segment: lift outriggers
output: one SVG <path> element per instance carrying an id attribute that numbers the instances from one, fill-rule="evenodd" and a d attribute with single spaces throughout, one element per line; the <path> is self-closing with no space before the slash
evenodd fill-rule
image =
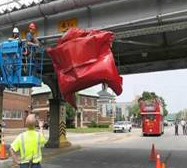
<path id="1" fill-rule="evenodd" d="M 30 88 L 32 87 L 41 86 L 42 81 L 43 61 L 44 49 L 39 47 L 27 46 L 26 47 L 26 42 L 22 42 L 18 40 L 14 40 L 10 41 L 6 41 L 0 44 L 0 85 L 11 89 L 12 88 Z"/>

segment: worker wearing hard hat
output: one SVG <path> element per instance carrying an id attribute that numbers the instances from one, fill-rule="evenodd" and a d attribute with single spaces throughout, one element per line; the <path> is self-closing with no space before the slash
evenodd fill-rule
<path id="1" fill-rule="evenodd" d="M 39 41 L 35 36 L 36 30 L 37 32 L 37 27 L 35 23 L 30 23 L 29 27 L 29 31 L 26 36 L 27 44 L 28 46 L 32 46 L 39 47 L 40 46 L 40 42 Z"/>
<path id="2" fill-rule="evenodd" d="M 15 163 L 21 166 L 19 167 L 22 168 L 27 168 L 25 167 L 31 168 L 29 167 L 36 168 L 41 168 L 42 154 L 41 148 L 44 147 L 45 143 L 47 142 L 44 136 L 43 129 L 43 123 L 44 122 L 40 121 L 39 122 L 40 131 L 39 132 L 35 130 L 36 120 L 35 115 L 33 114 L 29 114 L 26 119 L 26 125 L 28 129 L 28 130 L 18 135 L 14 141 L 12 143 L 10 148 L 10 152 L 12 156 Z M 20 154 L 20 158 L 18 157 L 17 152 L 21 153 Z"/>
<path id="3" fill-rule="evenodd" d="M 16 27 L 14 27 L 12 33 L 12 37 L 8 39 L 11 40 L 20 40 L 21 41 L 19 29 Z"/>

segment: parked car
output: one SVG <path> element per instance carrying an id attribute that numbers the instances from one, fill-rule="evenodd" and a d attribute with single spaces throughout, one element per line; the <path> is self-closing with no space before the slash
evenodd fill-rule
<path id="1" fill-rule="evenodd" d="M 129 121 L 117 121 L 114 125 L 113 127 L 113 131 L 114 133 L 119 132 L 131 132 L 132 128 L 132 123 Z"/>
<path id="2" fill-rule="evenodd" d="M 164 120 L 164 126 L 168 126 L 168 121 L 166 120 Z"/>

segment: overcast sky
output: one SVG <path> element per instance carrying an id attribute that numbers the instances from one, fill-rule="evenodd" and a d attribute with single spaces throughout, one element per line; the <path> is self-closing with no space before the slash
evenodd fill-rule
<path id="1" fill-rule="evenodd" d="M 119 96 L 117 97 L 117 101 L 120 102 L 127 102 L 132 101 L 135 97 L 137 95 L 141 95 L 143 91 L 149 91 L 154 92 L 159 96 L 163 97 L 167 105 L 167 110 L 171 113 L 177 112 L 186 108 L 187 108 L 187 70 L 177 70 L 173 71 L 165 71 L 150 73 L 146 73 L 130 75 L 123 76 L 123 93 Z"/>
<path id="2" fill-rule="evenodd" d="M 123 76 L 123 91 L 121 95 L 116 97 L 116 101 L 119 102 L 130 102 L 135 99 L 136 95 L 141 95 L 144 91 L 155 92 L 157 95 L 162 97 L 165 101 L 167 105 L 167 109 L 169 113 L 173 113 L 177 112 L 181 110 L 187 109 L 187 69 L 185 70 L 181 70 L 165 71 L 149 73 L 143 73 L 139 74 L 127 75 Z M 96 93 L 102 89 L 101 85 L 97 85 L 97 86 L 89 88 L 90 90 L 94 89 Z"/>

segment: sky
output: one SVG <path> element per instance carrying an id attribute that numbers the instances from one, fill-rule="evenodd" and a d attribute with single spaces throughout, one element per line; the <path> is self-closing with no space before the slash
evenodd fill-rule
<path id="1" fill-rule="evenodd" d="M 187 109 L 187 68 L 182 70 L 163 71 L 148 73 L 142 73 L 138 74 L 126 75 L 122 76 L 123 78 L 123 90 L 122 94 L 116 97 L 116 101 L 119 102 L 130 102 L 134 100 L 137 95 L 141 96 L 144 91 L 153 92 L 164 99 L 167 106 L 168 107 L 166 107 L 169 113 L 176 113 L 180 111 L 181 110 Z M 89 89 L 93 89 L 97 92 L 101 90 L 102 86 L 101 85 L 97 85 L 97 86 L 89 88 Z M 111 92 L 110 88 L 108 92 Z"/>
<path id="2" fill-rule="evenodd" d="M 175 113 L 180 111 L 181 110 L 187 109 L 187 69 L 183 69 L 185 70 L 180 70 L 164 71 L 149 73 L 143 73 L 139 74 L 127 75 L 123 76 L 123 91 L 121 95 L 116 97 L 116 101 L 119 102 L 131 102 L 137 95 L 141 95 L 144 91 L 155 92 L 155 94 L 162 97 L 165 101 L 167 105 L 167 109 L 169 113 Z"/>
<path id="3" fill-rule="evenodd" d="M 182 70 L 163 71 L 148 73 L 142 73 L 138 74 L 126 75 L 122 76 L 123 78 L 123 90 L 122 94 L 116 97 L 116 101 L 119 102 L 130 102 L 134 100 L 137 95 L 141 96 L 144 91 L 155 92 L 155 94 L 161 97 L 165 100 L 165 102 L 167 105 L 167 109 L 169 113 L 176 113 L 180 111 L 181 110 L 187 109 L 187 68 Z M 89 88 L 90 89 L 88 90 L 93 89 L 95 93 L 99 92 L 102 88 L 101 84 L 93 87 Z M 108 92 L 111 92 L 110 88 Z"/>

